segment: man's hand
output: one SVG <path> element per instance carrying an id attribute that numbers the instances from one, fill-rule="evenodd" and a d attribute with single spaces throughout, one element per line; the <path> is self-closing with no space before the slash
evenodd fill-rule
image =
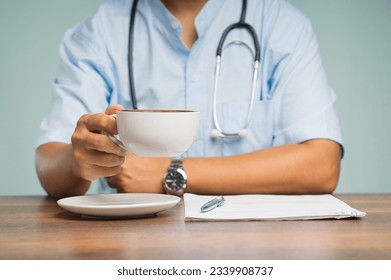
<path id="1" fill-rule="evenodd" d="M 163 177 L 170 163 L 170 158 L 155 158 L 139 157 L 129 153 L 126 157 L 124 162 L 122 165 L 119 173 L 113 176 L 108 178 L 108 183 L 112 188 L 116 188 L 118 192 L 148 193 L 164 193 L 163 184 Z"/>
<path id="2" fill-rule="evenodd" d="M 92 181 L 101 177 L 109 177 L 118 174 L 121 170 L 121 166 L 125 160 L 125 156 L 127 152 L 114 143 L 110 138 L 102 133 L 102 131 L 112 134 L 117 134 L 116 120 L 108 114 L 114 114 L 118 110 L 124 107 L 117 105 L 108 108 L 105 113 L 95 114 L 87 114 L 82 116 L 79 120 L 72 136 L 73 158 L 73 170 L 76 176 L 88 181 Z"/>

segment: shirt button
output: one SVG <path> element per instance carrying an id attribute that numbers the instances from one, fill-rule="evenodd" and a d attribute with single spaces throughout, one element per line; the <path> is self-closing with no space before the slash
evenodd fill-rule
<path id="1" fill-rule="evenodd" d="M 197 75 L 191 75 L 191 81 L 193 82 L 197 82 L 198 80 L 198 79 Z"/>
<path id="2" fill-rule="evenodd" d="M 179 24 L 178 23 L 174 21 L 173 23 L 172 21 L 171 27 L 175 30 L 179 28 Z"/>

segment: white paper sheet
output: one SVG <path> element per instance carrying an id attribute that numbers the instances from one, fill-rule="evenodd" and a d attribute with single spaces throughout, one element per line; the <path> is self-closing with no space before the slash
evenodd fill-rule
<path id="1" fill-rule="evenodd" d="M 337 219 L 355 217 L 359 218 L 364 217 L 366 213 L 357 210 L 331 195 L 238 195 L 224 196 L 225 202 L 223 206 L 214 209 L 203 214 L 200 209 L 203 204 L 217 197 L 213 196 L 198 195 L 186 193 L 184 196 L 185 212 L 185 221 L 216 221 L 239 220 L 299 220 L 322 219 L 328 219 L 332 218 Z"/>

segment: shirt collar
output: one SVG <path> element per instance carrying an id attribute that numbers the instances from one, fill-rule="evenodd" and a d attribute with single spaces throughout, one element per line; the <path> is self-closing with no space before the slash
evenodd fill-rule
<path id="1" fill-rule="evenodd" d="M 182 27 L 179 21 L 164 5 L 160 0 L 144 1 L 149 3 L 151 9 L 160 22 L 169 32 L 174 34 L 179 37 L 182 31 Z M 196 29 L 199 37 L 202 37 L 213 21 L 221 10 L 224 3 L 224 1 L 218 0 L 209 0 L 204 6 L 200 12 L 197 16 L 195 22 Z"/>
<path id="2" fill-rule="evenodd" d="M 204 33 L 205 33 L 221 11 L 225 1 L 217 0 L 209 0 L 197 16 L 195 20 L 195 24 L 197 32 L 199 37 L 202 37 Z"/>

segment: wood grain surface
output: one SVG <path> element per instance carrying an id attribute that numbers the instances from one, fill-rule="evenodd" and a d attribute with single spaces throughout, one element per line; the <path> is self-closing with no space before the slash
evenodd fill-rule
<path id="1" fill-rule="evenodd" d="M 59 207 L 54 199 L 41 196 L 0 197 L 0 259 L 91 259 L 214 259 L 332 259 L 391 259 L 391 194 L 335 195 L 358 210 L 367 212 L 367 217 L 360 219 L 296 221 L 215 222 L 184 222 L 184 210 L 182 202 L 175 207 L 150 218 L 106 220 L 87 218 L 67 212 Z"/>

